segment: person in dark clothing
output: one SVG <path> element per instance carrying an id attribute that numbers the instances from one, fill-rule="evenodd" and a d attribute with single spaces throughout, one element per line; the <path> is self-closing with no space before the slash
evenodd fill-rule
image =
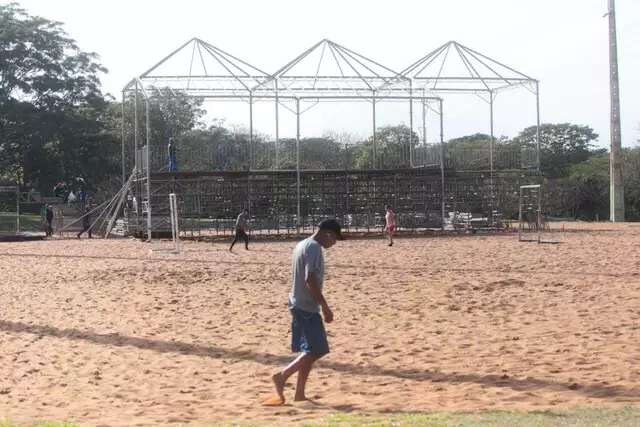
<path id="1" fill-rule="evenodd" d="M 245 249 L 248 250 L 248 246 L 249 238 L 246 232 L 249 229 L 245 222 L 249 215 L 249 211 L 246 207 L 238 216 L 236 221 L 235 228 L 235 234 L 234 239 L 229 250 L 232 251 L 234 246 L 236 242 L 240 240 L 244 240 L 245 244 Z"/>
<path id="2" fill-rule="evenodd" d="M 175 146 L 174 141 L 172 137 L 169 138 L 168 149 L 168 153 L 169 161 L 168 168 L 169 172 L 174 172 L 178 170 L 177 165 L 176 149 Z"/>
<path id="3" fill-rule="evenodd" d="M 56 186 L 55 188 L 54 186 L 54 196 L 61 199 L 63 203 L 66 203 L 66 192 L 64 186 L 62 182 L 58 182 Z"/>
<path id="4" fill-rule="evenodd" d="M 88 236 L 91 240 L 92 236 L 92 233 L 90 219 L 90 214 L 88 211 L 89 208 L 86 208 L 87 211 L 83 217 L 82 221 L 83 223 L 83 229 L 82 231 L 78 233 L 77 237 L 80 238 L 83 233 L 88 231 Z"/>
<path id="5" fill-rule="evenodd" d="M 48 236 L 52 236 L 53 234 L 52 222 L 54 217 L 53 205 L 51 204 L 50 204 L 46 206 L 45 215 L 46 220 L 47 224 L 46 229 L 46 235 Z"/>

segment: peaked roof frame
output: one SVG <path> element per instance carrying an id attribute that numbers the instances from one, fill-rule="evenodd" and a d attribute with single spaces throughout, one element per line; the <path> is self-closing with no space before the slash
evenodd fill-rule
<path id="1" fill-rule="evenodd" d="M 169 54 L 156 64 L 138 76 L 134 78 L 123 88 L 123 92 L 129 92 L 137 89 L 141 91 L 145 98 L 181 97 L 216 98 L 246 98 L 254 86 L 260 87 L 264 82 L 269 80 L 270 74 L 231 54 L 198 38 L 192 38 Z M 184 74 L 155 73 L 164 65 L 190 48 L 189 72 Z M 220 73 L 210 73 L 207 69 L 207 60 L 224 71 Z M 194 68 L 200 66 L 202 70 L 198 73 L 193 73 Z"/>
<path id="2" fill-rule="evenodd" d="M 297 97 L 308 97 L 327 98 L 345 96 L 363 97 L 368 99 L 377 98 L 395 99 L 409 94 L 406 89 L 410 85 L 409 80 L 396 71 L 378 62 L 328 39 L 323 39 L 287 63 L 271 75 L 268 81 L 263 83 L 262 87 L 272 85 L 274 90 L 283 91 Z M 302 63 L 313 61 L 313 73 L 299 71 Z M 327 74 L 320 71 L 329 63 L 334 65 L 337 72 Z M 317 61 L 312 57 L 319 52 L 319 57 Z M 440 99 L 432 96 L 431 99 Z"/>
<path id="3" fill-rule="evenodd" d="M 539 81 L 517 70 L 455 41 L 449 41 L 413 63 L 400 72 L 402 76 L 412 81 L 414 87 L 425 89 L 431 93 L 473 93 L 477 94 L 488 93 L 494 93 L 519 87 L 524 87 L 535 95 Z M 448 75 L 442 72 L 446 65 L 452 61 L 451 56 L 457 56 L 464 66 L 464 73 L 460 75 Z"/>
<path id="4" fill-rule="evenodd" d="M 198 38 L 192 38 L 143 73 L 129 81 L 123 89 L 123 93 L 138 91 L 147 99 L 156 98 L 186 97 L 222 99 L 241 99 L 247 102 L 263 99 L 305 99 L 312 100 L 329 99 L 349 101 L 363 99 L 371 102 L 375 99 L 398 100 L 410 99 L 440 102 L 442 99 L 423 90 L 412 90 L 410 79 L 393 69 L 328 39 L 321 40 L 274 72 L 269 73 L 229 53 Z M 190 62 L 181 64 L 181 68 L 188 68 L 188 73 L 158 73 L 162 66 L 186 53 L 190 55 Z M 319 51 L 321 56 L 314 66 L 315 73 L 300 73 L 301 63 L 311 61 Z M 209 73 L 205 64 L 206 60 L 211 61 L 224 71 L 220 73 Z M 330 62 L 337 66 L 338 73 L 322 74 L 321 69 Z M 194 72 L 194 68 L 199 68 L 204 72 Z"/>
<path id="5" fill-rule="evenodd" d="M 490 120 L 489 124 L 490 134 L 489 148 L 490 152 L 490 170 L 493 171 L 494 115 L 494 104 L 497 94 L 502 91 L 523 87 L 535 96 L 536 108 L 536 141 L 537 162 L 536 169 L 540 172 L 540 110 L 539 81 L 487 56 L 465 46 L 455 41 L 449 41 L 426 55 L 400 72 L 401 76 L 411 81 L 412 90 L 421 89 L 432 94 L 450 94 L 454 93 L 473 94 L 478 96 L 489 104 Z M 444 69 L 450 59 L 450 52 L 458 55 L 468 75 L 453 75 L 443 74 Z"/>

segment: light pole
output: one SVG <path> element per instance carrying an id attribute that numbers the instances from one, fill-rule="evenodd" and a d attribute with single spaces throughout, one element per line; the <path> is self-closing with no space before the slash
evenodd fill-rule
<path id="1" fill-rule="evenodd" d="M 611 139 L 610 156 L 610 221 L 615 222 L 625 222 L 624 213 L 624 189 L 621 177 L 621 135 L 620 112 L 619 85 L 617 50 L 616 19 L 615 18 L 615 0 L 608 0 L 608 12 L 609 26 L 609 47 L 610 79 L 610 135 Z"/>

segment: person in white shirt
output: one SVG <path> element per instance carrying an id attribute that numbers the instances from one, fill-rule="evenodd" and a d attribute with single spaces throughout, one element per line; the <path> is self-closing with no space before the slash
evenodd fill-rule
<path id="1" fill-rule="evenodd" d="M 393 246 L 393 235 L 395 228 L 396 224 L 395 219 L 395 215 L 392 210 L 392 205 L 385 205 L 386 213 L 386 217 L 385 215 L 386 225 L 385 230 L 388 236 L 389 242 L 388 246 Z"/>

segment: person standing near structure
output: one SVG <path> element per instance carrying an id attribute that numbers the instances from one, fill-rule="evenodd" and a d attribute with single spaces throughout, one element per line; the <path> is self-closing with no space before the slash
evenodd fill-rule
<path id="1" fill-rule="evenodd" d="M 385 229 L 387 233 L 389 241 L 388 246 L 393 246 L 393 236 L 395 229 L 396 224 L 395 219 L 395 215 L 390 204 L 385 206 L 386 211 L 385 222 L 386 220 L 386 225 Z"/>
<path id="2" fill-rule="evenodd" d="M 249 250 L 248 246 L 249 238 L 247 234 L 248 228 L 245 221 L 249 219 L 249 212 L 248 208 L 244 208 L 243 212 L 238 215 L 235 225 L 235 232 L 234 239 L 229 250 L 232 251 L 234 246 L 236 242 L 240 240 L 244 240 L 245 244 L 245 249 Z"/>
<path id="3" fill-rule="evenodd" d="M 175 145 L 172 137 L 169 138 L 168 149 L 168 161 L 169 159 L 168 170 L 171 172 L 175 172 L 178 170 L 177 165 L 177 161 Z"/>
<path id="4" fill-rule="evenodd" d="M 47 206 L 46 204 L 45 217 L 47 224 L 46 229 L 46 233 L 50 238 L 53 234 L 53 229 L 52 224 L 54 217 L 53 205 L 52 204 L 48 204 Z"/>
<path id="5" fill-rule="evenodd" d="M 88 206 L 86 207 L 85 208 L 85 214 L 84 214 L 82 219 L 83 225 L 83 230 L 78 233 L 77 236 L 79 239 L 83 233 L 88 231 L 88 236 L 91 240 L 92 236 L 92 233 L 90 219 L 90 210 L 89 212 L 90 207 Z"/>
<path id="6" fill-rule="evenodd" d="M 297 358 L 280 372 L 272 376 L 277 395 L 263 400 L 261 405 L 268 406 L 279 406 L 285 404 L 284 388 L 288 378 L 297 372 L 298 376 L 294 401 L 302 401 L 307 400 L 305 392 L 306 383 L 314 362 L 330 352 L 323 320 L 320 313 L 324 316 L 324 321 L 330 324 L 333 320 L 333 313 L 323 296 L 324 268 L 323 248 L 327 249 L 331 247 L 339 240 L 344 240 L 341 231 L 341 225 L 334 219 L 329 219 L 321 222 L 313 235 L 300 242 L 293 251 L 292 262 L 292 284 L 288 299 L 291 316 L 291 348 L 294 353 L 302 352 Z"/>

